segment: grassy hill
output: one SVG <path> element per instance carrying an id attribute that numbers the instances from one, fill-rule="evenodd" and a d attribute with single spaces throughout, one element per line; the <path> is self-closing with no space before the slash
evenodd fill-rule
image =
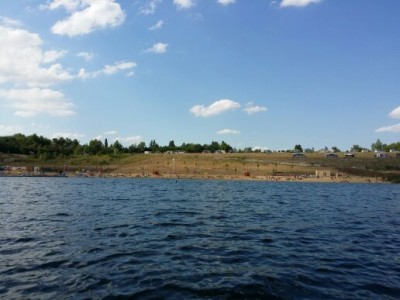
<path id="1" fill-rule="evenodd" d="M 375 158 L 373 153 L 359 153 L 353 158 L 345 158 L 343 154 L 339 154 L 337 158 L 326 158 L 323 153 L 311 153 L 299 158 L 294 158 L 291 153 L 240 153 L 218 154 L 172 154 L 161 153 L 157 154 L 131 154 L 80 156 L 47 160 L 41 160 L 30 156 L 18 155 L 0 154 L 0 166 L 37 166 L 48 172 L 67 172 L 72 175 L 82 171 L 86 174 L 98 176 L 157 176 L 172 177 L 176 176 L 185 177 L 206 177 L 236 178 L 247 177 L 256 178 L 268 176 L 310 176 L 315 175 L 316 170 L 328 170 L 333 174 L 370 177 L 381 177 L 395 182 L 400 176 L 400 158 L 393 155 L 387 158 Z"/>

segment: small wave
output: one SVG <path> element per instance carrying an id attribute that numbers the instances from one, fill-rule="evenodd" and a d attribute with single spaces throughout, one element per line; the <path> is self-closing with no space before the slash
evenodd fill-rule
<path id="1" fill-rule="evenodd" d="M 274 242 L 275 241 L 271 238 L 265 238 L 260 241 L 265 244 L 270 244 Z"/>
<path id="2" fill-rule="evenodd" d="M 103 298 L 104 300 L 127 299 L 194 299 L 198 298 L 209 299 L 264 299 L 279 300 L 283 299 L 275 294 L 275 293 L 264 286 L 255 284 L 244 284 L 231 287 L 211 288 L 196 288 L 175 283 L 167 283 L 160 287 L 156 288 L 140 290 L 131 294 L 119 295 L 109 295 Z"/>
<path id="3" fill-rule="evenodd" d="M 72 216 L 72 215 L 68 213 L 61 212 L 59 213 L 58 213 L 54 215 L 51 216 L 55 217 L 53 216 L 58 217 L 68 217 Z"/>
<path id="4" fill-rule="evenodd" d="M 42 269 L 57 268 L 69 262 L 68 260 L 57 260 L 59 261 L 54 261 L 43 263 L 37 266 L 36 268 L 38 269 Z"/>
<path id="5" fill-rule="evenodd" d="M 15 243 L 27 243 L 35 241 L 35 239 L 31 237 L 23 237 L 25 238 L 20 238 L 16 240 L 15 239 Z"/>
<path id="6" fill-rule="evenodd" d="M 400 295 L 400 288 L 398 287 L 391 286 L 381 283 L 372 283 L 362 286 L 361 288 L 372 292 L 379 295 L 386 295 L 391 297 L 398 298 Z"/>
<path id="7" fill-rule="evenodd" d="M 153 224 L 158 227 L 194 227 L 204 225 L 204 223 L 202 222 L 187 223 L 181 222 L 162 222 L 158 223 Z"/>

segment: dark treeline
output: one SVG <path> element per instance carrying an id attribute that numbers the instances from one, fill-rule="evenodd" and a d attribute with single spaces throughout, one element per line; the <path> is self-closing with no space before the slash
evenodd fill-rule
<path id="1" fill-rule="evenodd" d="M 181 151 L 192 153 L 200 153 L 206 151 L 213 152 L 222 151 L 229 152 L 234 150 L 230 145 L 223 141 L 220 143 L 214 141 L 209 144 L 204 144 L 184 143 L 180 146 L 176 146 L 173 140 L 166 146 L 161 146 L 154 140 L 150 141 L 149 145 L 143 142 L 124 147 L 118 140 L 111 144 L 105 138 L 104 142 L 96 139 L 90 141 L 89 143 L 81 145 L 78 140 L 60 137 L 51 139 L 41 136 L 35 134 L 27 136 L 20 134 L 16 134 L 11 136 L 6 136 L 0 137 L 0 152 L 4 153 L 17 154 L 33 155 L 41 158 L 48 159 L 60 156 L 82 155 L 83 154 L 93 155 L 104 154 L 131 153 L 144 153 L 145 151 L 156 152 Z"/>
<path id="2" fill-rule="evenodd" d="M 209 144 L 187 143 L 177 146 L 172 139 L 168 145 L 160 146 L 155 140 L 151 140 L 148 146 L 144 141 L 127 147 L 123 146 L 118 140 L 113 143 L 109 144 L 107 140 L 102 141 L 95 139 L 86 144 L 81 145 L 78 140 L 60 137 L 51 139 L 35 134 L 27 136 L 22 134 L 16 134 L 11 136 L 6 136 L 0 137 L 0 153 L 20 154 L 31 155 L 44 159 L 49 159 L 62 156 L 63 157 L 86 154 L 89 155 L 108 154 L 129 153 L 160 152 L 162 153 L 170 151 L 180 151 L 189 153 L 216 152 L 220 151 L 231 152 L 259 152 L 262 150 L 254 150 L 250 147 L 238 150 L 223 141 L 221 143 L 214 141 Z M 371 151 L 384 151 L 395 150 L 400 151 L 400 142 L 388 144 L 383 144 L 379 139 L 371 145 Z M 294 150 L 285 150 L 282 152 L 314 152 L 314 149 L 309 149 L 303 150 L 301 145 L 295 145 Z M 351 150 L 353 152 L 360 152 L 366 148 L 362 147 L 358 145 L 354 145 Z M 332 147 L 330 151 L 337 152 L 342 152 L 336 147 Z M 329 151 L 328 147 L 325 147 L 325 151 Z"/>

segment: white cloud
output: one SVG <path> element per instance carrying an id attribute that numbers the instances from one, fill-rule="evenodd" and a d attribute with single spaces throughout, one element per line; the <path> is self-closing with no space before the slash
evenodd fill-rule
<path id="1" fill-rule="evenodd" d="M 228 4 L 233 4 L 237 1 L 235 0 L 218 0 L 218 2 L 217 0 L 218 4 L 225 6 L 230 5 Z"/>
<path id="2" fill-rule="evenodd" d="M 0 26 L 0 38 L 2 45 L 0 48 L 0 83 L 9 83 L 19 85 L 37 86 L 46 87 L 61 82 L 70 80 L 74 77 L 57 62 L 46 67 L 45 64 L 51 63 L 64 55 L 67 51 L 43 51 L 42 46 L 43 42 L 38 34 L 32 33 L 22 29 Z"/>
<path id="3" fill-rule="evenodd" d="M 137 136 L 119 137 L 114 139 L 114 143 L 117 140 L 122 144 L 125 146 L 129 146 L 133 144 L 137 144 L 143 141 L 143 137 L 139 135 Z"/>
<path id="4" fill-rule="evenodd" d="M 149 28 L 150 31 L 160 29 L 163 27 L 164 23 L 162 20 L 159 20 L 157 23 L 150 27 Z"/>
<path id="5" fill-rule="evenodd" d="M 156 43 L 150 48 L 145 51 L 148 52 L 158 54 L 162 54 L 166 53 L 168 45 L 169 44 L 161 43 Z"/>
<path id="6" fill-rule="evenodd" d="M 104 132 L 105 135 L 116 135 L 117 133 L 117 131 L 113 130 L 108 131 Z"/>
<path id="7" fill-rule="evenodd" d="M 0 16 L 0 24 L 1 24 L 7 27 L 21 27 L 22 25 L 22 23 L 20 21 L 9 18 L 8 17 Z"/>
<path id="8" fill-rule="evenodd" d="M 43 63 L 51 63 L 56 61 L 64 56 L 69 51 L 59 51 L 51 50 L 43 53 Z"/>
<path id="9" fill-rule="evenodd" d="M 107 65 L 101 70 L 92 72 L 88 72 L 83 68 L 79 70 L 78 77 L 82 79 L 96 78 L 100 75 L 111 75 L 115 74 L 119 72 L 130 70 L 126 75 L 131 76 L 135 73 L 131 70 L 137 66 L 136 62 L 129 61 L 131 62 L 120 61 L 122 62 L 117 62 L 111 65 Z"/>
<path id="10" fill-rule="evenodd" d="M 394 124 L 396 125 L 389 126 L 378 128 L 378 129 L 374 131 L 376 132 L 381 133 L 387 132 L 392 133 L 399 133 L 400 131 L 400 123 L 398 124 Z"/>
<path id="11" fill-rule="evenodd" d="M 57 22 L 52 28 L 52 33 L 60 35 L 66 35 L 71 37 L 88 34 L 99 28 L 115 27 L 122 24 L 125 19 L 125 15 L 120 6 L 115 0 L 79 0 L 74 1 L 60 0 L 55 0 L 47 6 L 50 9 L 55 9 L 61 7 L 66 8 L 71 14 L 67 19 Z"/>
<path id="12" fill-rule="evenodd" d="M 80 52 L 76 55 L 79 57 L 83 58 L 84 60 L 89 61 L 93 59 L 94 55 L 93 53 L 87 52 Z"/>
<path id="13" fill-rule="evenodd" d="M 139 13 L 145 15 L 150 15 L 154 14 L 157 8 L 157 7 L 161 2 L 161 0 L 147 0 L 145 4 L 139 9 Z"/>
<path id="14" fill-rule="evenodd" d="M 210 106 L 206 107 L 203 105 L 199 105 L 193 106 L 190 110 L 191 113 L 198 117 L 206 117 L 219 114 L 224 112 L 227 111 L 236 109 L 241 107 L 242 106 L 238 103 L 228 99 L 223 99 L 217 101 L 210 105 Z"/>
<path id="15" fill-rule="evenodd" d="M 10 102 L 9 106 L 16 110 L 15 115 L 22 117 L 30 117 L 35 116 L 38 114 L 48 114 L 54 116 L 59 116 L 61 117 L 74 115 L 73 104 L 66 99 L 65 95 L 60 92 L 49 89 L 33 88 L 28 89 L 22 89 L 0 90 L 0 98 L 4 98 Z"/>
<path id="16" fill-rule="evenodd" d="M 0 134 L 1 136 L 5 136 L 14 134 L 18 133 L 22 131 L 22 128 L 18 126 L 0 125 Z"/>
<path id="17" fill-rule="evenodd" d="M 52 138 L 59 138 L 63 137 L 64 138 L 68 138 L 73 140 L 75 139 L 79 140 L 81 138 L 86 136 L 83 134 L 67 132 L 57 132 L 59 133 L 54 133 L 52 136 Z"/>
<path id="18" fill-rule="evenodd" d="M 315 4 L 320 2 L 323 0 L 282 0 L 281 4 L 280 2 L 280 7 L 303 7 L 307 6 L 311 4 Z"/>
<path id="19" fill-rule="evenodd" d="M 117 62 L 112 65 L 106 65 L 102 71 L 104 74 L 111 75 L 124 70 L 128 70 L 133 68 L 136 67 L 136 63 L 132 62 L 128 62 L 122 61 L 121 62 Z"/>
<path id="20" fill-rule="evenodd" d="M 400 119 L 400 106 L 398 107 L 392 111 L 389 115 L 391 118 Z"/>
<path id="21" fill-rule="evenodd" d="M 174 0 L 174 6 L 175 4 L 178 8 L 179 9 L 188 9 L 194 6 L 195 5 L 194 0 Z"/>
<path id="22" fill-rule="evenodd" d="M 267 111 L 267 108 L 262 106 L 256 105 L 255 105 L 251 102 L 245 105 L 247 106 L 242 110 L 244 111 L 248 114 L 250 115 L 256 113 L 260 112 Z"/>
<path id="23" fill-rule="evenodd" d="M 56 10 L 54 9 L 62 8 L 66 9 L 66 10 L 71 12 L 77 9 L 81 4 L 81 0 L 54 0 L 49 3 L 50 4 L 44 5 L 40 5 L 40 8 L 43 9 Z"/>
<path id="24" fill-rule="evenodd" d="M 221 135 L 225 135 L 240 134 L 240 131 L 235 130 L 231 129 L 224 129 L 217 132 L 217 134 Z"/>

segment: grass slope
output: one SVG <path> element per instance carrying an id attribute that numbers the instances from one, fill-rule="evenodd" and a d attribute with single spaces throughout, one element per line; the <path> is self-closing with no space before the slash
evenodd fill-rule
<path id="1" fill-rule="evenodd" d="M 60 172 L 65 170 L 70 173 L 80 172 L 84 170 L 96 175 L 129 176 L 136 176 L 151 175 L 160 176 L 205 177 L 210 176 L 217 177 L 254 177 L 280 175 L 285 176 L 314 175 L 316 170 L 329 170 L 334 174 L 345 174 L 353 176 L 376 177 L 383 177 L 395 182 L 400 179 L 400 158 L 394 156 L 386 158 L 375 158 L 373 153 L 359 153 L 353 158 L 346 158 L 340 153 L 338 158 L 327 158 L 321 153 L 311 153 L 302 158 L 293 158 L 291 153 L 241 153 L 219 154 L 163 154 L 131 154 L 84 156 L 71 157 L 48 160 L 40 160 L 30 156 L 0 154 L 0 165 L 17 166 L 38 166 L 47 171 Z"/>

